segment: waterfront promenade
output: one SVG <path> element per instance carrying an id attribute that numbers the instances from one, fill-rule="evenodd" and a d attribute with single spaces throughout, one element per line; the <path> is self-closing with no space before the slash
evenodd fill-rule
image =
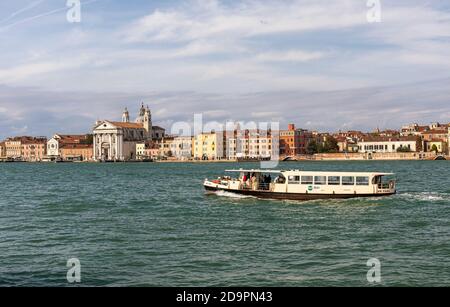
<path id="1" fill-rule="evenodd" d="M 283 156 L 278 159 L 281 161 L 300 161 L 304 162 L 331 161 L 417 161 L 450 160 L 450 155 L 441 155 L 434 153 L 417 153 L 374 153 L 370 154 L 364 153 L 332 153 L 309 155 L 302 155 L 291 157 Z M 253 162 L 262 162 L 259 160 L 247 160 L 243 161 L 232 159 L 202 160 L 188 159 L 190 160 L 182 160 L 174 158 L 165 160 L 145 161 L 134 160 L 132 161 L 116 161 L 118 162 L 147 163 L 145 162 L 164 163 L 195 163 L 199 164 L 218 163 L 230 163 Z M 4 158 L 0 158 L 0 163 L 23 163 L 27 161 L 12 161 Z M 101 163 L 90 160 L 88 161 L 78 161 L 72 163 Z M 27 162 L 30 163 L 56 163 L 54 162 Z M 67 164 L 71 162 L 63 162 Z"/>

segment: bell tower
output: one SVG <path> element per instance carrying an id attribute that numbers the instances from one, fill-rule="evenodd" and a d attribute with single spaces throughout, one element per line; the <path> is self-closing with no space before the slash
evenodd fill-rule
<path id="1" fill-rule="evenodd" d="M 151 112 L 148 106 L 147 107 L 145 110 L 143 118 L 143 126 L 147 133 L 147 138 L 151 140 L 152 138 L 152 117 Z"/>
<path id="2" fill-rule="evenodd" d="M 122 122 L 127 123 L 131 122 L 130 121 L 129 113 L 127 108 L 126 107 L 122 116 Z"/>

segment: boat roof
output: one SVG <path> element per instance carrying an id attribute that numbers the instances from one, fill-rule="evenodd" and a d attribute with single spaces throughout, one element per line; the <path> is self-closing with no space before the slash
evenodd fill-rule
<path id="1" fill-rule="evenodd" d="M 284 172 L 280 170 L 270 170 L 252 169 L 237 169 L 235 170 L 226 170 L 226 172 L 237 172 L 254 173 L 274 173 L 279 174 Z"/>
<path id="2" fill-rule="evenodd" d="M 269 173 L 280 174 L 299 173 L 307 175 L 326 175 L 330 176 L 334 175 L 349 176 L 353 175 L 358 176 L 391 176 L 396 174 L 394 173 L 372 172 L 359 172 L 329 171 L 314 171 L 292 170 L 272 170 L 250 169 L 236 169 L 234 170 L 226 170 L 226 172 L 233 172 L 256 173 Z"/>

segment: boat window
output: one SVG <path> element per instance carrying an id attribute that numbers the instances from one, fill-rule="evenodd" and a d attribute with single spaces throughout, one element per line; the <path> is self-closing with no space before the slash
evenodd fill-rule
<path id="1" fill-rule="evenodd" d="M 326 185 L 327 179 L 327 177 L 325 176 L 315 176 L 314 181 L 315 181 L 315 185 Z"/>
<path id="2" fill-rule="evenodd" d="M 342 177 L 342 185 L 345 185 L 350 186 L 355 184 L 355 178 L 351 176 L 346 176 Z"/>
<path id="3" fill-rule="evenodd" d="M 361 186 L 368 186 L 369 184 L 369 177 L 356 177 L 356 185 Z"/>
<path id="4" fill-rule="evenodd" d="M 313 183 L 313 176 L 303 176 L 302 175 L 301 180 L 302 185 L 312 185 Z"/>
<path id="5" fill-rule="evenodd" d="M 291 184 L 299 184 L 300 182 L 300 176 L 289 176 L 288 179 L 288 183 Z"/>
<path id="6" fill-rule="evenodd" d="M 341 180 L 340 176 L 329 176 L 328 179 L 328 185 L 340 185 L 340 178 Z"/>

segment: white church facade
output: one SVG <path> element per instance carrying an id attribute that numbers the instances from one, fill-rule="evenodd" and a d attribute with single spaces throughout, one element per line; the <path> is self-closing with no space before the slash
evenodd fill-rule
<path id="1" fill-rule="evenodd" d="M 112 121 L 106 120 L 97 122 L 93 130 L 94 152 L 94 160 L 99 161 L 128 161 L 136 159 L 136 144 L 147 141 L 152 141 L 156 135 L 165 135 L 164 129 L 152 125 L 152 118 L 150 109 L 142 104 L 138 117 L 135 122 L 130 122 L 130 117 L 127 108 L 123 113 L 121 122 Z"/>

